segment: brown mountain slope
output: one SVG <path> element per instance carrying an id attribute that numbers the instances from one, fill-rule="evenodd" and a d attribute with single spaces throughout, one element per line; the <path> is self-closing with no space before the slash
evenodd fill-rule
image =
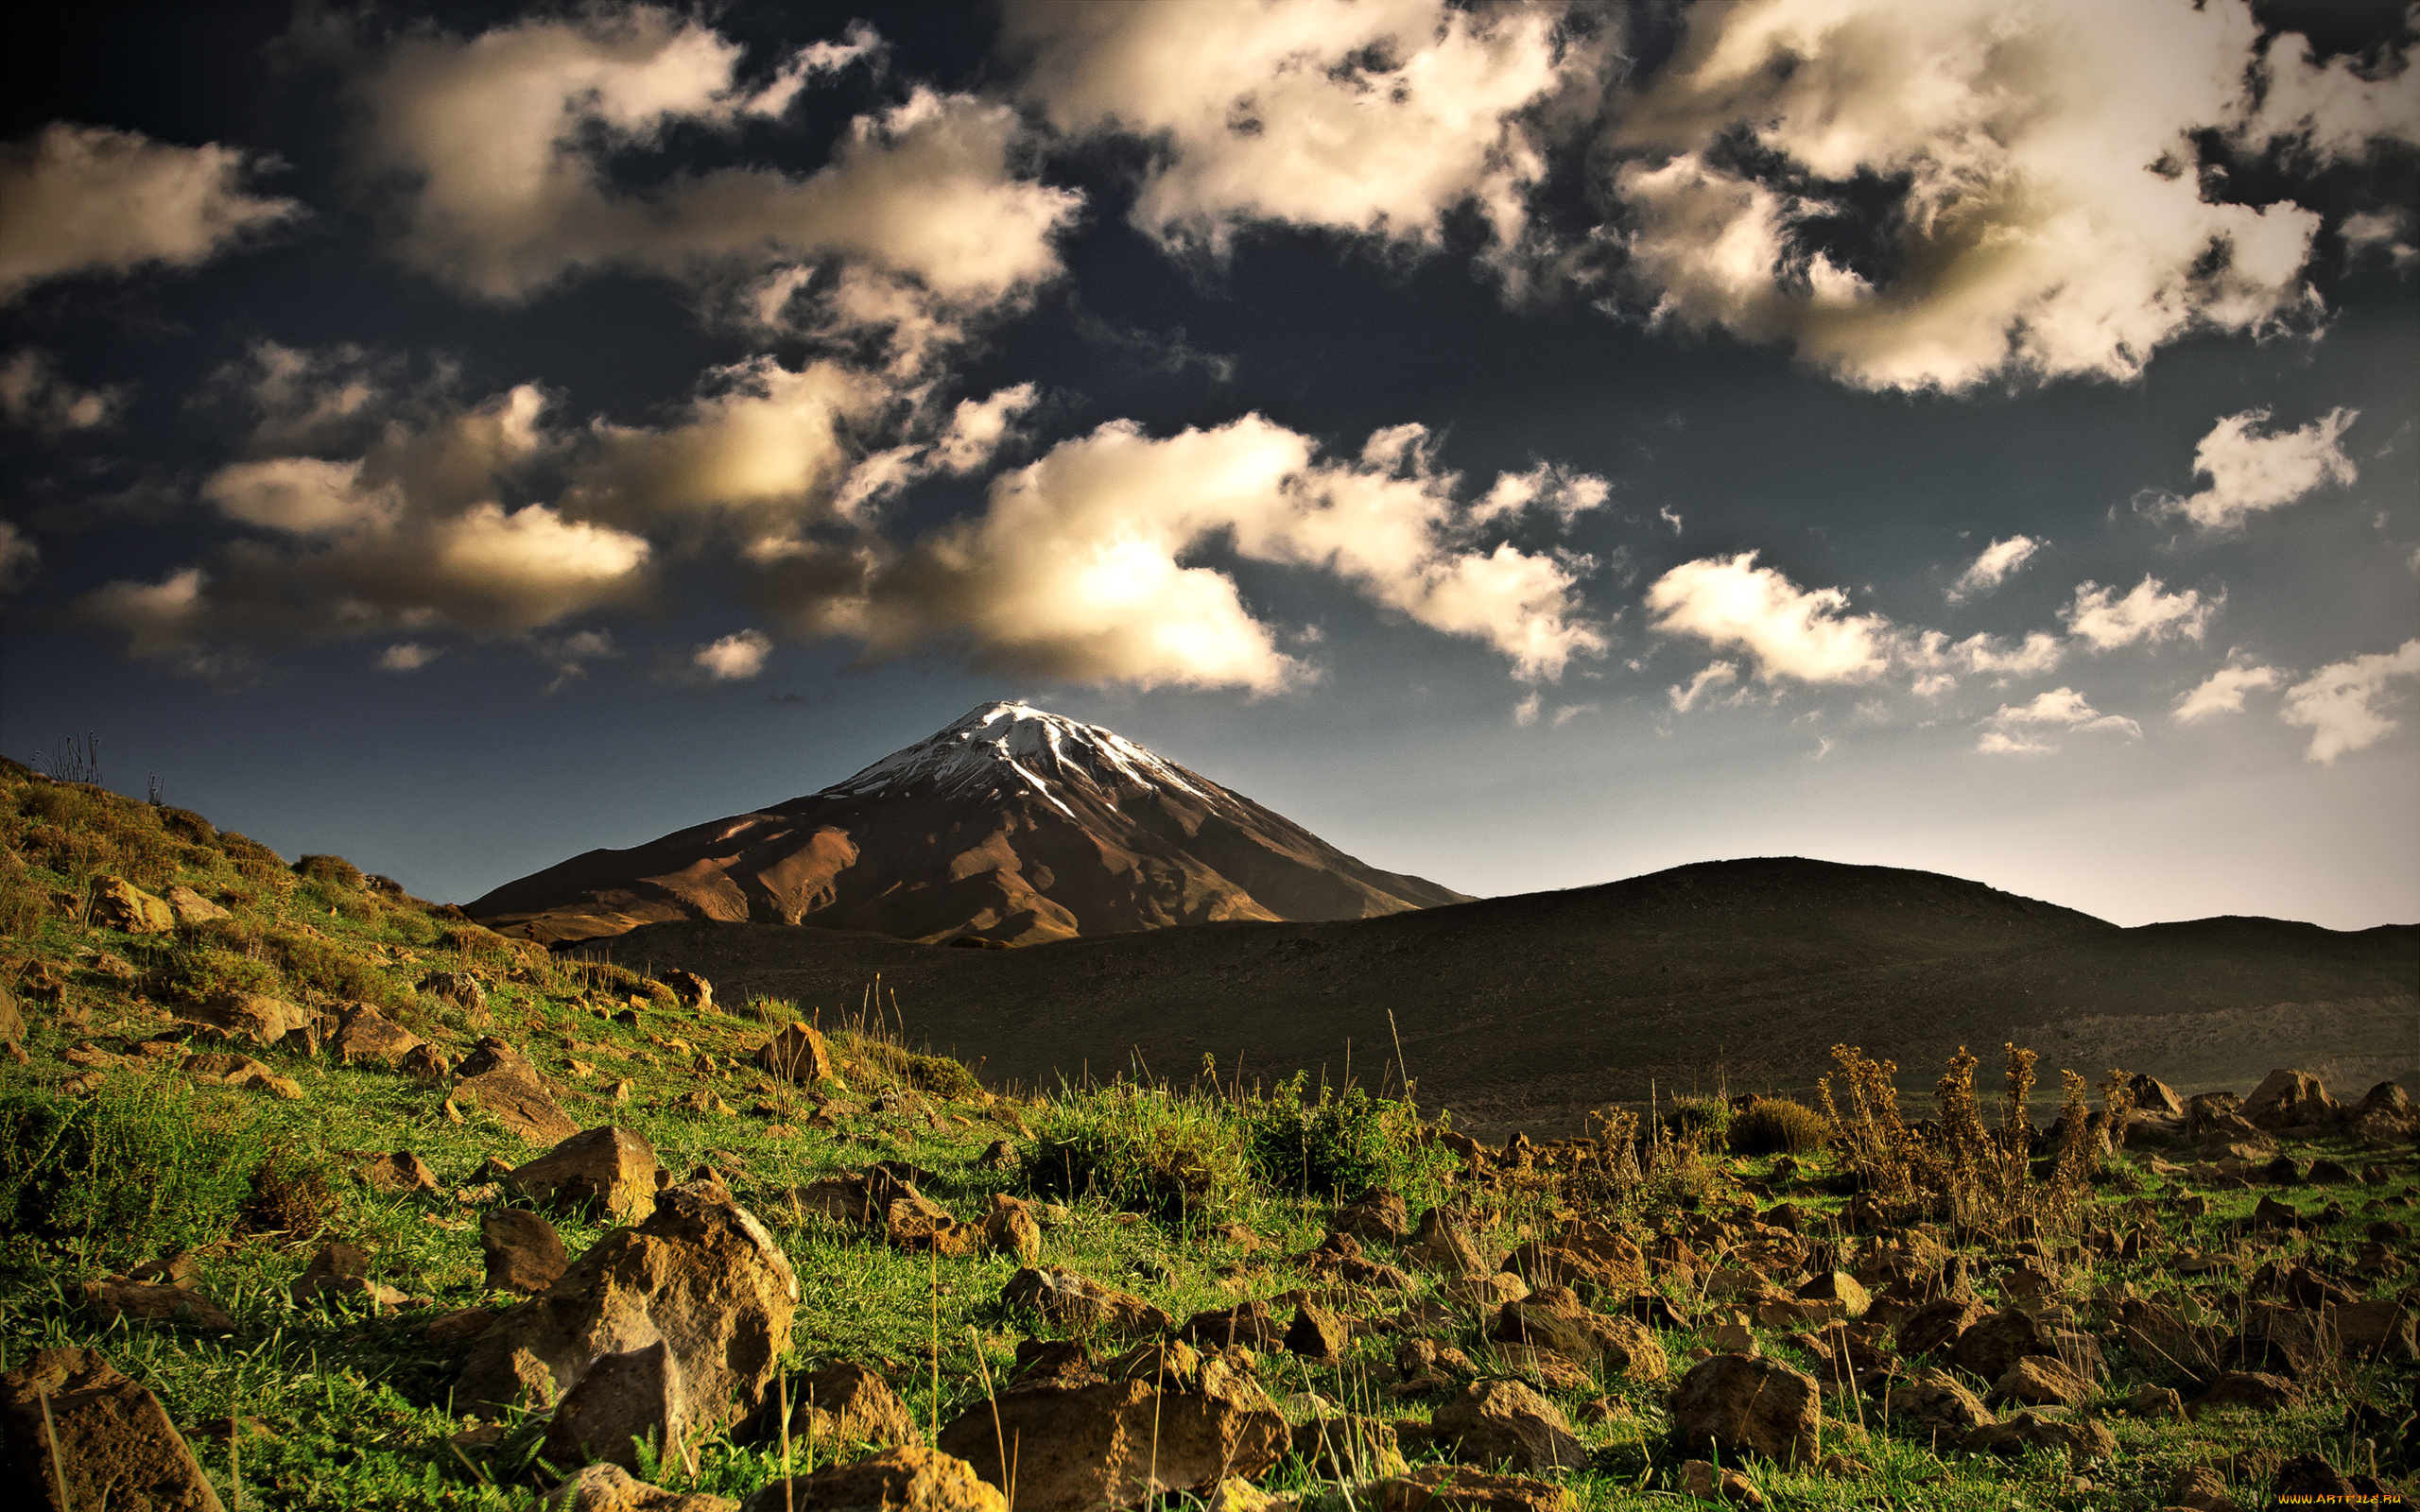
<path id="1" fill-rule="evenodd" d="M 994 703 L 822 792 L 680 832 L 632 849 L 593 850 L 497 888 L 466 906 L 472 916 L 499 930 L 554 943 L 614 935 L 643 924 L 685 919 L 818 926 L 934 941 L 967 935 L 1014 944 L 1221 920 L 1350 920 L 1464 900 L 1449 888 L 1366 866 L 1281 816 L 1100 727 L 1079 724 L 1018 703 Z"/>
<path id="2" fill-rule="evenodd" d="M 836 1013 L 855 1010 L 876 971 L 911 1036 L 983 1064 L 986 1078 L 1029 1084 L 1130 1068 L 1136 1055 L 1156 1073 L 1187 1078 L 1213 1054 L 1226 1076 L 1323 1068 L 1369 1085 L 1392 1077 L 1397 1037 L 1426 1103 L 1484 1131 L 1575 1129 L 1587 1107 L 1696 1087 L 1809 1091 L 1836 1041 L 1897 1060 L 1907 1091 L 1921 1098 L 1960 1043 L 1990 1057 L 2009 1039 L 2044 1052 L 2046 1081 L 2063 1065 L 2096 1077 L 2116 1065 L 2190 1086 L 2248 1084 L 2275 1065 L 2311 1066 L 2360 1087 L 2420 1062 L 2420 925 L 2342 933 L 2267 919 L 2221 919 L 2125 930 L 2078 913 L 1936 874 L 1787 859 L 1705 863 L 1601 886 L 1482 901 L 1353 922 L 1216 924 L 1002 953 L 942 950 L 849 934 L 686 925 L 652 926 L 611 943 L 614 958 L 700 971 L 727 995 L 760 991 Z"/>

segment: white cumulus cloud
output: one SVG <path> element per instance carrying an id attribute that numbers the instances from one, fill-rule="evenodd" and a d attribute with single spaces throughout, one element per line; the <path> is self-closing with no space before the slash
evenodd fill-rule
<path id="1" fill-rule="evenodd" d="M 2073 603 L 2059 612 L 2071 635 L 2087 643 L 2096 651 L 2106 651 L 2139 643 L 2154 644 L 2165 639 L 2183 637 L 2198 641 L 2222 599 L 2206 599 L 2195 589 L 2169 594 L 2159 581 L 2149 576 L 2121 597 L 2115 589 L 2101 587 L 2090 581 L 2079 585 Z"/>
<path id="2" fill-rule="evenodd" d="M 254 196 L 245 189 L 254 161 L 242 150 L 212 144 L 191 148 L 154 141 L 138 132 L 55 121 L 28 139 L 0 145 L 0 302 L 51 277 L 94 272 L 127 274 L 149 266 L 191 266 L 302 211 L 292 200 Z"/>
<path id="3" fill-rule="evenodd" d="M 2285 674 L 2275 667 L 2233 660 L 2178 699 L 2170 718 L 2188 724 L 2224 713 L 2242 713 L 2247 692 L 2276 687 L 2284 680 Z"/>
<path id="4" fill-rule="evenodd" d="M 1463 9 L 1427 0 L 1243 0 L 1219 4 L 1102 5 L 1078 0 L 1021 0 L 1008 8 L 1003 46 L 1026 64 L 1021 92 L 1063 133 L 1125 132 L 1153 145 L 1131 219 L 1161 243 L 1224 254 L 1238 231 L 1261 220 L 1336 230 L 1415 247 L 1434 246 L 1448 209 L 1475 204 L 1504 247 L 1522 239 L 1528 189 L 1544 172 L 1544 156 L 1520 112 L 1561 86 L 1569 53 L 1557 45 L 1554 13 L 1543 8 Z"/>
<path id="5" fill-rule="evenodd" d="M 2239 529 L 2251 515 L 2290 505 L 2327 484 L 2349 485 L 2357 479 L 2357 467 L 2342 450 L 2341 438 L 2360 412 L 2340 407 L 2296 430 L 2264 433 L 2270 411 L 2256 408 L 2221 419 L 2197 445 L 2195 472 L 2211 480 L 2209 487 L 2184 498 L 2163 501 L 2162 512 L 2183 514 L 2204 531 L 2227 532 Z"/>
<path id="6" fill-rule="evenodd" d="M 1949 602 L 1957 603 L 1979 594 L 1988 594 L 2038 553 L 2045 542 L 2021 534 L 2003 541 L 1994 540 L 1964 571 L 1947 592 Z"/>
<path id="7" fill-rule="evenodd" d="M 1839 589 L 1802 590 L 1776 569 L 1756 566 L 1754 551 L 1725 558 L 1702 558 L 1670 569 L 1649 589 L 1645 600 L 1653 628 L 1664 634 L 1696 636 L 1717 649 L 1741 649 L 1754 659 L 1757 677 L 1771 682 L 1786 677 L 1816 684 L 1861 680 L 1880 674 L 1890 664 L 1893 632 L 1883 616 L 1848 613 L 1848 596 Z"/>
<path id="8" fill-rule="evenodd" d="M 722 637 L 696 650 L 691 659 L 693 666 L 713 681 L 745 680 L 760 675 L 772 647 L 770 638 L 760 630 L 749 629 Z"/>
<path id="9" fill-rule="evenodd" d="M 124 387 L 80 387 L 59 373 L 46 352 L 27 348 L 0 360 L 0 419 L 53 438 L 112 424 L 122 410 L 130 394 Z"/>
<path id="10" fill-rule="evenodd" d="M 2104 715 L 2093 708 L 2083 696 L 2065 686 L 2041 693 L 2025 705 L 2003 705 L 1984 722 L 1989 727 L 1979 740 L 1977 749 L 1984 753 L 2006 754 L 2047 752 L 2057 747 L 2038 738 L 2032 731 L 2118 732 L 2139 740 L 2142 732 L 2136 721 L 2121 715 Z"/>
<path id="11" fill-rule="evenodd" d="M 2341 756 L 2368 747 L 2399 729 L 2399 722 L 2382 712 L 2400 697 L 2394 685 L 2420 676 L 2420 639 L 2412 639 L 2389 653 L 2373 653 L 2324 666 L 2288 689 L 2279 717 L 2312 731 L 2306 760 L 2330 765 Z"/>
<path id="12" fill-rule="evenodd" d="M 1789 345 L 1807 362 L 1862 388 L 1961 390 L 1990 380 L 2138 374 L 2157 348 L 2198 328 L 2257 331 L 2308 303 L 2302 274 L 2318 215 L 2294 206 L 2221 203 L 2204 197 L 2191 132 L 2241 126 L 2253 104 L 2245 84 L 2259 29 L 2244 6 L 2052 0 L 1748 0 L 1690 9 L 1678 53 L 1615 106 L 1608 143 L 1620 153 L 1609 184 L 1626 217 L 1617 230 L 1640 297 L 1657 318 Z"/>
<path id="13" fill-rule="evenodd" d="M 376 658 L 375 664 L 378 669 L 392 672 L 408 672 L 417 670 L 428 664 L 442 654 L 441 650 L 417 643 L 406 642 L 389 645 Z"/>

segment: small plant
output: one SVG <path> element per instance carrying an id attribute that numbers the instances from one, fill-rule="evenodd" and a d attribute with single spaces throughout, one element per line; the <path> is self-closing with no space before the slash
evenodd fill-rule
<path id="1" fill-rule="evenodd" d="M 1428 1185 L 1448 1158 L 1421 1139 L 1417 1117 L 1409 1105 L 1374 1096 L 1357 1086 L 1339 1095 L 1323 1082 L 1313 1098 L 1306 1097 L 1308 1074 L 1298 1072 L 1265 1097 L 1250 1097 L 1237 1105 L 1250 1132 L 1253 1167 L 1259 1178 L 1273 1191 L 1329 1198 L 1354 1196 L 1377 1185 L 1407 1194 Z"/>
<path id="2" fill-rule="evenodd" d="M 266 1140 L 238 1102 L 207 1098 L 180 1080 L 117 1075 L 80 1103 L 38 1092 L 16 1092 L 0 1099 L 0 1230 L 44 1232 L 58 1238 L 78 1238 L 105 1253 L 138 1258 L 215 1240 L 229 1231 L 250 1194 L 249 1177 L 264 1158 Z"/>
<path id="3" fill-rule="evenodd" d="M 1829 1143 L 1830 1127 L 1822 1114 L 1791 1099 L 1761 1098 L 1732 1117 L 1727 1132 L 1728 1148 L 1734 1155 L 1752 1156 L 1780 1154 L 1804 1155 L 1822 1149 Z"/>
<path id="4" fill-rule="evenodd" d="M 1214 1101 L 1152 1086 L 1121 1082 L 1091 1091 L 1064 1090 L 1050 1105 L 1034 1143 L 1024 1158 L 1021 1174 L 1025 1185 L 1038 1195 L 1067 1200 L 1094 1194 L 1109 1204 L 1175 1223 L 1193 1215 L 1228 1210 L 1248 1193 L 1252 1146 L 1246 1125 Z"/>

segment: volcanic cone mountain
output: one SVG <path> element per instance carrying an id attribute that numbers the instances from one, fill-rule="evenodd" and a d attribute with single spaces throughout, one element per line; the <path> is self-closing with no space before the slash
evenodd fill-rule
<path id="1" fill-rule="evenodd" d="M 1070 720 L 1020 702 L 993 702 L 820 793 L 683 830 L 631 850 L 595 850 L 497 888 L 466 906 L 471 916 L 498 930 L 551 944 L 616 935 L 644 924 L 678 920 L 752 921 L 865 931 L 926 942 L 967 936 L 1011 945 L 1210 921 L 1339 920 L 1377 917 L 1466 899 L 1434 883 L 1370 868 L 1280 816 L 1103 728 Z"/>

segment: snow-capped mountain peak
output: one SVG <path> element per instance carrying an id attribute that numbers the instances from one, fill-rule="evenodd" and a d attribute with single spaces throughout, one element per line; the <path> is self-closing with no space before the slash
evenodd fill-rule
<path id="1" fill-rule="evenodd" d="M 1216 804 L 1220 795 L 1144 747 L 1105 728 L 1064 718 L 1019 699 L 984 703 L 927 739 L 890 754 L 819 795 L 828 799 L 852 799 L 928 786 L 938 795 L 956 797 L 996 790 L 1026 790 L 1067 812 L 1059 793 L 1080 788 L 1114 805 L 1119 791 L 1141 793 L 1173 790 Z"/>

